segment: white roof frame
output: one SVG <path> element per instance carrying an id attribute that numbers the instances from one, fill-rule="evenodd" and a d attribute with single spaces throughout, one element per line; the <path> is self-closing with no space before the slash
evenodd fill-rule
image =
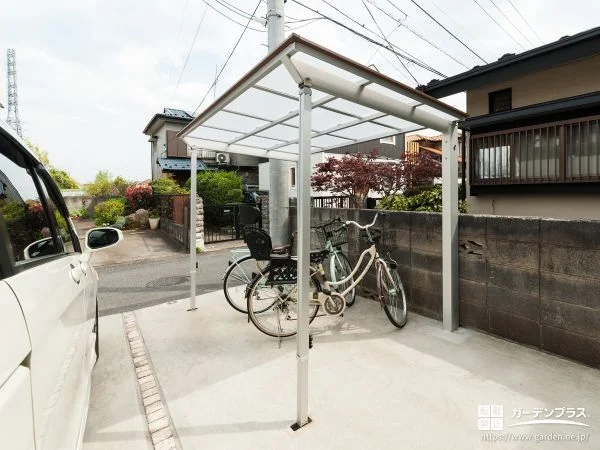
<path id="1" fill-rule="evenodd" d="M 346 116 L 347 120 L 325 128 L 316 125 L 312 131 L 313 138 L 322 136 L 336 138 L 340 142 L 330 145 L 312 145 L 312 152 L 321 152 L 341 146 L 363 142 L 427 128 L 445 132 L 449 122 L 467 117 L 465 113 L 367 67 L 361 65 L 297 35 L 292 35 L 211 105 L 202 112 L 179 133 L 190 146 L 222 152 L 230 152 L 291 161 L 297 161 L 299 139 L 295 137 L 287 140 L 272 137 L 265 133 L 277 126 L 298 128 L 286 122 L 299 117 L 299 109 L 292 110 L 278 117 L 270 118 L 246 111 L 236 110 L 229 105 L 252 89 L 268 94 L 276 101 L 299 101 L 298 90 L 286 91 L 268 86 L 265 77 L 284 66 L 296 86 L 308 82 L 313 90 L 328 94 L 312 103 L 313 112 L 318 108 L 338 116 Z M 204 132 L 216 126 L 206 124 L 210 119 L 228 111 L 234 114 L 262 121 L 261 125 L 243 132 L 233 126 L 221 125 L 217 128 L 231 133 L 231 139 L 217 139 Z M 368 115 L 360 115 L 331 104 L 339 98 L 371 109 L 376 112 Z M 378 133 L 357 134 L 350 138 L 348 134 L 336 133 L 361 124 L 372 124 L 382 128 Z M 270 140 L 271 144 L 257 148 L 242 141 L 253 137 Z M 407 122 L 405 127 L 398 127 L 381 120 L 387 117 L 401 118 Z M 381 88 L 397 93 L 407 101 L 401 101 L 385 95 Z M 331 73 L 325 69 L 331 65 L 347 76 Z"/>
<path id="2" fill-rule="evenodd" d="M 458 209 L 458 144 L 457 121 L 465 118 L 466 114 L 421 92 L 296 35 L 292 35 L 178 133 L 191 147 L 298 162 L 298 190 L 298 274 L 308 274 L 310 254 L 310 205 L 311 153 L 322 152 L 341 146 L 369 141 L 430 127 L 443 133 L 442 162 L 443 207 L 442 220 L 443 260 L 443 328 L 451 332 L 458 327 L 458 244 L 457 239 Z M 297 425 L 303 426 L 308 423 L 309 276 L 298 276 L 297 391 Z M 266 98 L 270 104 L 264 104 Z"/>

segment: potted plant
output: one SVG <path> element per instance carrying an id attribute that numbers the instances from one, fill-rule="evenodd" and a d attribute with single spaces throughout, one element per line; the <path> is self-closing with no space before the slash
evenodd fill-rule
<path id="1" fill-rule="evenodd" d="M 154 230 L 158 229 L 158 227 L 160 219 L 158 212 L 156 209 L 151 209 L 149 212 L 149 220 L 150 230 Z"/>

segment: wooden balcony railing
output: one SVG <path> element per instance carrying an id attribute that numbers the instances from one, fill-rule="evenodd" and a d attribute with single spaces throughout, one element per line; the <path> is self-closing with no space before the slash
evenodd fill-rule
<path id="1" fill-rule="evenodd" d="M 600 116 L 593 116 L 574 120 L 550 123 L 528 127 L 505 130 L 498 132 L 472 135 L 470 141 L 470 185 L 524 184 L 600 182 Z"/>

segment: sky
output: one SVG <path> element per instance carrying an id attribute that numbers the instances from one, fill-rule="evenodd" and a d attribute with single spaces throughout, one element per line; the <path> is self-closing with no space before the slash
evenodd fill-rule
<path id="1" fill-rule="evenodd" d="M 90 182 L 98 171 L 106 170 L 131 180 L 143 180 L 150 177 L 150 145 L 142 131 L 153 115 L 168 106 L 193 112 L 208 91 L 208 96 L 200 112 L 267 54 L 266 1 L 262 0 L 255 17 L 213 90 L 209 89 L 248 20 L 235 11 L 236 7 L 251 14 L 259 0 L 3 0 L 0 21 L 0 102 L 6 104 L 6 48 L 16 50 L 19 108 L 24 136 L 46 151 L 53 166 L 69 171 L 78 182 Z M 517 53 L 596 26 L 600 15 L 600 2 L 587 0 L 557 0 L 414 0 L 316 0 L 300 0 L 304 4 L 373 38 L 381 32 L 365 8 L 366 4 L 384 35 L 394 44 L 445 75 L 451 76 L 474 66 L 494 61 L 505 53 Z M 410 62 L 405 69 L 395 55 L 326 20 L 298 21 L 319 17 L 293 0 L 288 0 L 285 7 L 287 35 L 294 32 L 364 64 L 374 64 L 378 70 L 409 85 L 424 84 L 438 76 Z M 418 8 L 418 4 L 467 45 L 474 53 L 458 42 Z M 464 109 L 464 95 L 448 99 L 449 103 Z M 527 26 L 512 5 L 529 22 L 535 34 Z M 0 119 L 6 120 L 6 109 L 0 109 Z M 500 25 L 487 16 L 479 3 Z"/>

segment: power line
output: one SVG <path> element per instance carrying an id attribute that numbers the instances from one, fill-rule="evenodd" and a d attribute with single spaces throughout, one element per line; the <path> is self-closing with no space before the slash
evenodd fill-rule
<path id="1" fill-rule="evenodd" d="M 215 86 L 217 81 L 226 67 L 231 58 L 233 54 L 237 48 L 244 35 L 246 31 L 249 27 L 250 22 L 256 13 L 262 1 L 263 0 L 259 0 L 253 12 L 246 25 L 242 31 L 237 41 L 228 56 L 224 64 L 216 77 L 199 104 L 195 109 L 192 115 L 195 115 L 198 110 L 202 105 L 207 97 L 211 89 Z"/>
<path id="2" fill-rule="evenodd" d="M 380 27 L 364 0 L 361 0 L 369 15 L 375 24 L 381 35 L 385 41 L 386 42 L 391 46 L 391 45 L 385 34 Z M 407 66 L 396 53 L 396 56 L 398 60 L 401 64 L 402 66 L 408 73 L 413 80 L 418 86 L 420 84 L 416 78 L 410 71 Z"/>
<path id="3" fill-rule="evenodd" d="M 368 2 L 373 5 L 373 6 L 392 20 L 398 23 L 402 27 L 442 53 L 463 67 L 468 70 L 471 68 L 462 62 L 434 43 L 429 40 L 421 34 L 405 23 L 398 19 L 382 8 L 377 5 L 373 0 L 365 0 Z"/>
<path id="4" fill-rule="evenodd" d="M 493 5 L 502 15 L 512 26 L 512 27 L 516 29 L 519 34 L 533 47 L 534 45 L 527 37 L 527 36 L 523 34 L 519 28 L 515 26 L 515 25 L 511 20 L 498 6 L 494 1 L 495 0 L 490 0 L 490 1 Z"/>
<path id="5" fill-rule="evenodd" d="M 477 53 L 473 50 L 459 38 L 453 33 L 449 30 L 423 8 L 414 0 L 409 0 L 414 4 L 424 13 L 437 24 L 449 34 L 463 46 L 467 49 L 479 59 L 486 64 L 488 64 L 486 60 L 484 59 Z"/>
<path id="6" fill-rule="evenodd" d="M 432 73 L 447 79 L 447 76 L 442 73 L 411 54 L 392 43 L 385 45 L 380 42 L 369 37 L 338 21 L 312 8 L 305 5 L 297 0 L 292 0 L 312 12 L 320 15 L 327 20 L 378 46 L 398 55 L 404 59 L 413 63 L 416 65 L 425 69 Z M 380 36 L 375 32 L 357 21 L 325 0 L 322 1 L 356 24 L 365 30 L 375 35 L 379 38 Z"/>
<path id="7" fill-rule="evenodd" d="M 405 16 L 405 21 L 408 17 L 408 14 L 402 10 L 390 0 L 385 0 L 393 7 Z"/>
<path id="8" fill-rule="evenodd" d="M 230 21 L 237 24 L 238 25 L 250 30 L 260 32 L 266 32 L 266 30 L 262 30 L 250 27 L 243 24 L 232 18 L 220 10 L 216 8 L 206 0 L 200 0 L 204 3 L 209 7 L 219 14 L 226 18 Z M 251 16 L 249 22 L 254 18 L 252 17 Z"/>
<path id="9" fill-rule="evenodd" d="M 199 32 L 204 21 L 207 12 L 209 7 L 205 7 L 197 27 L 196 28 L 195 34 L 191 44 L 184 63 L 181 70 L 175 87 L 172 93 L 171 98 L 169 102 L 171 101 L 179 85 L 185 70 L 197 38 Z"/>
<path id="10" fill-rule="evenodd" d="M 509 0 L 508 1 L 513 8 L 521 18 L 524 22 L 538 39 L 543 45 L 543 41 L 544 42 L 529 23 L 515 6 L 512 2 L 513 1 Z"/>
<path id="11" fill-rule="evenodd" d="M 180 21 L 179 30 L 174 53 L 176 55 L 179 48 L 179 45 L 182 33 L 185 16 L 186 11 L 189 4 L 189 0 L 186 0 Z M 168 78 L 168 82 L 170 85 L 173 69 L 175 64 L 171 64 L 171 65 Z"/>
<path id="12" fill-rule="evenodd" d="M 473 0 L 484 13 L 501 29 L 502 29 L 507 36 L 508 36 L 518 45 L 525 51 L 525 47 L 512 36 L 495 18 L 476 0 Z"/>

